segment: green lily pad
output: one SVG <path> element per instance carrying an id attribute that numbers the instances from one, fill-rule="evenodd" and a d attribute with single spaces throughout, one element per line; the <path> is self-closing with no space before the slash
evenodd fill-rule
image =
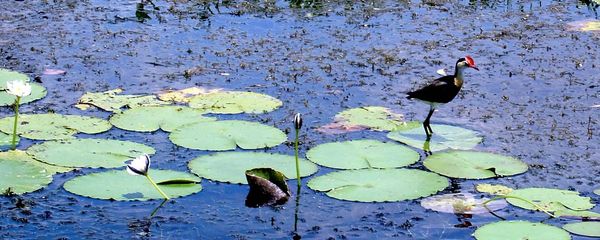
<path id="1" fill-rule="evenodd" d="M 253 92 L 229 91 L 221 91 L 198 95 L 191 98 L 188 105 L 193 108 L 203 109 L 207 112 L 213 113 L 224 114 L 251 113 L 256 114 L 270 112 L 282 106 L 282 101 L 267 95 Z"/>
<path id="2" fill-rule="evenodd" d="M 64 184 L 64 188 L 68 191 L 75 194 L 92 198 L 122 201 L 130 201 L 137 200 L 144 201 L 154 199 L 164 199 L 161 195 L 144 176 L 132 175 L 128 174 L 124 169 L 119 170 L 112 170 L 104 172 L 94 173 L 76 177 L 68 181 Z M 189 183 L 185 184 L 167 184 L 160 187 L 169 197 L 173 198 L 185 196 L 196 193 L 202 190 L 202 185 L 194 183 Z M 150 169 L 149 174 L 155 182 L 162 182 L 171 179 L 188 179 L 195 182 L 202 181 L 197 177 L 188 173 L 169 170 L 164 170 Z"/>
<path id="3" fill-rule="evenodd" d="M 17 134 L 23 137 L 31 139 L 40 140 L 68 139 L 73 137 L 73 135 L 79 132 L 90 134 L 95 134 L 109 130 L 112 126 L 108 121 L 101 119 L 92 117 L 73 115 L 50 114 L 25 114 L 19 115 L 17 131 Z M 0 131 L 7 133 L 12 133 L 13 127 L 14 117 L 13 116 L 0 119 Z"/>
<path id="4" fill-rule="evenodd" d="M 279 129 L 269 126 L 254 122 L 234 120 L 226 121 L 202 122 L 183 126 L 175 130 L 169 135 L 169 139 L 175 144 L 184 147 L 193 149 L 218 151 L 229 150 L 233 150 L 237 147 L 244 149 L 256 149 L 272 147 L 283 143 L 287 138 L 285 134 Z"/>
<path id="5" fill-rule="evenodd" d="M 454 193 L 452 194 L 437 195 L 425 198 L 421 200 L 421 206 L 425 208 L 440 212 L 459 214 L 484 214 L 498 210 L 506 207 L 508 204 L 504 199 L 491 201 L 484 206 L 483 203 L 489 200 L 489 198 L 476 198 L 473 194 L 467 193 Z"/>
<path id="6" fill-rule="evenodd" d="M 377 106 L 368 106 L 364 107 L 354 108 L 345 110 L 335 115 L 334 122 L 321 127 L 317 130 L 324 133 L 336 134 L 367 129 L 377 131 L 391 131 L 412 128 L 418 126 L 419 122 L 405 122 L 403 114 L 395 113 L 389 108 Z"/>
<path id="7" fill-rule="evenodd" d="M 47 92 L 46 88 L 39 84 L 35 83 L 30 83 L 32 90 L 30 95 L 21 98 L 20 103 L 20 105 L 29 103 L 40 99 L 45 97 L 47 93 Z M 4 90 L 3 90 L 1 91 L 0 92 L 0 106 L 9 106 L 13 105 L 17 97 L 8 93 Z"/>
<path id="8" fill-rule="evenodd" d="M 437 174 L 420 170 L 408 169 L 362 169 L 358 170 L 347 170 L 334 172 L 311 179 L 307 184 L 311 189 L 324 192 L 329 196 L 337 199 L 362 202 L 386 202 L 408 200 L 416 199 L 432 195 L 444 189 L 449 185 L 448 179 Z"/>
<path id="9" fill-rule="evenodd" d="M 49 173 L 43 168 L 30 163 L 19 161 L 0 159 L 0 168 L 3 172 L 0 176 L 0 194 L 5 193 L 9 187 L 14 194 L 21 194 L 35 191 L 48 185 L 52 180 L 52 174 Z"/>
<path id="10" fill-rule="evenodd" d="M 0 68 L 0 90 L 6 90 L 7 86 L 7 82 L 13 81 L 16 80 L 20 80 L 24 82 L 29 82 L 30 78 L 26 75 L 18 72 Z"/>
<path id="11" fill-rule="evenodd" d="M 600 213 L 590 211 L 580 210 L 572 210 L 565 207 L 561 207 L 563 208 L 558 210 L 553 213 L 556 217 L 574 218 L 589 219 L 593 219 L 600 220 Z"/>
<path id="12" fill-rule="evenodd" d="M 52 165 L 39 161 L 35 159 L 24 151 L 18 150 L 10 150 L 12 151 L 0 152 L 0 159 L 18 161 L 32 164 L 41 167 L 47 171 L 50 174 L 62 173 L 71 171 L 73 168 Z"/>
<path id="13" fill-rule="evenodd" d="M 600 189 L 596 189 L 595 191 L 594 189 L 594 193 L 597 195 L 600 195 Z"/>
<path id="14" fill-rule="evenodd" d="M 562 229 L 547 224 L 523 221 L 498 221 L 500 222 L 490 223 L 478 228 L 473 235 L 477 240 L 525 240 L 523 239 L 532 240 L 567 240 L 571 239 L 569 233 Z"/>
<path id="15" fill-rule="evenodd" d="M 11 146 L 12 144 L 12 134 L 8 134 L 1 132 L 0 133 L 0 146 Z M 20 140 L 21 139 L 17 136 L 16 140 L 16 144 L 18 144 Z"/>
<path id="16" fill-rule="evenodd" d="M 570 223 L 563 226 L 562 228 L 574 234 L 581 235 L 589 237 L 600 237 L 600 222 L 578 222 L 576 223 Z"/>
<path id="17" fill-rule="evenodd" d="M 456 150 L 433 154 L 426 158 L 423 163 L 426 168 L 439 174 L 454 178 L 477 179 L 482 179 L 495 177 L 508 176 L 518 174 L 525 172 L 528 168 L 527 164 L 515 158 L 491 153 L 471 151 L 463 151 Z"/>
<path id="18" fill-rule="evenodd" d="M 151 106 L 149 107 L 139 107 L 121 112 L 112 116 L 109 121 L 118 128 L 131 131 L 150 132 L 160 129 L 167 132 L 170 132 L 184 125 L 193 123 L 211 121 L 216 121 L 216 118 L 212 117 L 206 117 L 202 115 L 204 111 L 187 107 L 177 106 Z"/>
<path id="19" fill-rule="evenodd" d="M 392 168 L 403 167 L 414 163 L 418 161 L 420 156 L 417 152 L 407 147 L 393 143 L 386 143 L 374 140 L 356 140 L 350 141 L 328 143 L 319 145 L 309 150 L 306 154 L 307 158 L 313 162 L 323 166 L 340 169 L 384 168 Z"/>
<path id="20" fill-rule="evenodd" d="M 589 197 L 581 197 L 578 192 L 565 190 L 544 188 L 526 188 L 524 189 L 517 189 L 508 194 L 507 196 L 517 197 L 529 200 L 535 203 L 547 211 L 552 212 L 558 211 L 567 208 L 573 210 L 587 210 L 594 207 Z M 532 210 L 537 210 L 537 208 L 526 202 L 515 198 L 507 198 L 508 202 L 513 205 L 519 207 Z"/>
<path id="21" fill-rule="evenodd" d="M 428 150 L 433 152 L 448 149 L 468 150 L 473 148 L 482 141 L 482 138 L 474 131 L 454 126 L 438 124 L 430 124 L 434 133 L 429 142 L 426 142 L 427 137 L 421 124 L 420 126 L 391 132 L 386 136 L 389 138 L 419 149 L 428 148 Z"/>
<path id="22" fill-rule="evenodd" d="M 34 145 L 27 149 L 27 153 L 33 156 L 37 159 L 46 163 L 60 166 L 71 167 L 109 168 L 120 167 L 126 165 L 124 162 L 130 160 L 143 154 L 154 154 L 156 150 L 143 144 L 132 142 L 115 140 L 101 139 L 87 139 L 76 139 L 53 141 L 44 142 L 40 144 Z"/>
<path id="23" fill-rule="evenodd" d="M 118 112 L 125 107 L 134 108 L 142 106 L 157 106 L 171 104 L 168 102 L 162 101 L 158 99 L 153 95 L 120 95 L 123 89 L 116 89 L 103 92 L 88 92 L 83 95 L 76 106 L 77 107 L 83 110 L 85 110 L 92 106 L 97 107 L 106 111 L 114 112 Z"/>
<path id="24" fill-rule="evenodd" d="M 295 179 L 296 175 L 295 160 L 295 156 L 257 152 L 224 152 L 210 155 L 207 155 L 196 158 L 189 162 L 188 166 L 191 171 L 201 177 L 217 181 L 230 183 L 247 184 L 245 173 L 248 170 L 256 168 L 271 168 L 282 173 L 288 178 Z M 315 173 L 318 169 L 316 165 L 304 159 L 300 159 L 300 173 L 301 177 L 309 176 Z"/>

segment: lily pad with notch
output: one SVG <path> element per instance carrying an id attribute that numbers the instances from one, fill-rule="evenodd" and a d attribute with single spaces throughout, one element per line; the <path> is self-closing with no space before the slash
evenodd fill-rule
<path id="1" fill-rule="evenodd" d="M 591 198 L 580 196 L 579 192 L 566 190 L 545 188 L 526 188 L 522 189 L 517 189 L 508 194 L 507 202 L 515 206 L 531 210 L 538 210 L 536 207 L 525 201 L 510 197 L 516 197 L 526 199 L 537 204 L 540 207 L 549 212 L 554 212 L 562 210 L 566 208 L 572 210 L 581 211 L 590 209 L 595 206 L 591 202 Z"/>
<path id="2" fill-rule="evenodd" d="M 17 194 L 21 194 L 36 191 L 48 185 L 52 180 L 52 174 L 48 172 L 43 168 L 27 162 L 10 160 L 0 158 L 0 168 L 3 172 L 0 176 L 0 194 L 7 193 L 10 188 L 10 192 Z"/>
<path id="3" fill-rule="evenodd" d="M 123 169 L 118 170 L 111 170 L 103 172 L 93 173 L 76 177 L 66 182 L 64 185 L 65 190 L 75 194 L 87 197 L 99 199 L 123 201 L 131 201 L 135 200 L 144 201 L 154 199 L 162 199 L 163 197 L 144 176 L 130 175 Z M 203 187 L 199 184 L 201 179 L 189 173 L 169 170 L 152 169 L 148 174 L 157 182 L 164 182 L 173 179 L 186 179 L 186 183 L 172 184 L 162 184 L 161 188 L 169 197 L 174 198 L 190 195 L 201 191 Z"/>
<path id="4" fill-rule="evenodd" d="M 560 228 L 542 223 L 523 221 L 501 221 L 492 223 L 479 227 L 472 235 L 478 240 L 521 240 L 525 239 L 530 240 L 546 240 L 550 239 L 555 240 L 570 240 L 571 238 L 568 232 Z"/>
<path id="5" fill-rule="evenodd" d="M 255 149 L 266 148 L 276 146 L 284 142 L 287 138 L 285 134 L 279 129 L 266 125 L 254 122 L 235 120 L 202 122 L 185 125 L 175 130 L 169 135 L 169 139 L 176 145 L 192 149 L 218 151 L 233 150 L 238 147 L 244 149 Z"/>
<path id="6" fill-rule="evenodd" d="M 481 142 L 482 138 L 474 131 L 454 126 L 439 124 L 431 124 L 433 135 L 428 142 L 427 137 L 424 130 L 420 124 L 414 127 L 395 131 L 388 133 L 387 136 L 389 138 L 419 149 L 428 148 L 428 150 L 434 152 L 449 149 L 464 150 L 468 150 L 473 148 Z"/>
<path id="7" fill-rule="evenodd" d="M 144 154 L 154 154 L 155 150 L 151 147 L 138 143 L 126 141 L 103 139 L 95 139 L 87 138 L 85 139 L 76 139 L 53 141 L 44 142 L 33 146 L 27 149 L 27 153 L 31 155 L 35 158 L 46 163 L 61 166 L 70 167 L 111 168 L 124 166 L 126 161 Z"/>
<path id="8" fill-rule="evenodd" d="M 408 147 L 393 143 L 386 143 L 374 140 L 355 140 L 349 141 L 327 143 L 319 145 L 311 149 L 306 153 L 306 157 L 313 162 L 323 166 L 340 169 L 384 168 L 392 168 L 403 167 L 414 163 L 418 161 L 421 156 L 416 152 Z"/>
<path id="9" fill-rule="evenodd" d="M 201 177 L 217 181 L 224 182 L 242 184 L 248 184 L 245 175 L 246 171 L 255 168 L 271 168 L 282 173 L 288 178 L 295 178 L 296 174 L 295 161 L 295 157 L 287 155 L 258 152 L 225 152 L 201 156 L 190 161 L 188 166 L 191 171 Z M 300 158 L 300 176 L 305 177 L 314 174 L 318 169 L 316 165 L 309 161 Z"/>
<path id="10" fill-rule="evenodd" d="M 99 118 L 75 115 L 65 115 L 49 113 L 47 114 L 25 114 L 19 115 L 17 133 L 19 136 L 36 140 L 45 140 L 68 139 L 73 138 L 74 135 L 80 132 L 90 134 L 94 134 L 103 132 L 108 130 L 113 126 L 107 121 Z M 7 117 L 0 119 L 0 131 L 7 133 L 12 133 L 14 117 Z"/>
<path id="11" fill-rule="evenodd" d="M 468 151 L 452 150 L 431 155 L 425 159 L 423 163 L 426 168 L 439 174 L 454 178 L 477 179 L 481 179 L 514 175 L 525 172 L 528 168 L 527 164 L 515 158 L 492 153 L 472 151 Z"/>
<path id="12" fill-rule="evenodd" d="M 436 195 L 422 199 L 421 202 L 421 206 L 425 208 L 440 212 L 458 214 L 484 214 L 496 211 L 506 207 L 509 204 L 503 199 L 491 201 L 484 206 L 483 203 L 489 200 L 488 198 L 476 198 L 472 193 L 455 193 L 451 194 Z"/>
<path id="13" fill-rule="evenodd" d="M 597 222 L 582 222 L 570 223 L 563 226 L 562 228 L 574 234 L 580 235 L 588 237 L 593 237 L 600 238 L 600 222 L 595 221 Z"/>
<path id="14" fill-rule="evenodd" d="M 245 171 L 246 177 L 250 189 L 245 202 L 246 206 L 251 207 L 257 207 L 265 205 L 279 205 L 284 203 L 292 196 L 286 181 L 287 179 L 284 174 L 271 168 L 256 168 Z"/>
<path id="15" fill-rule="evenodd" d="M 103 92 L 88 92 L 83 95 L 75 106 L 80 109 L 85 110 L 93 106 L 106 111 L 115 112 L 119 112 L 123 107 L 134 108 L 144 106 L 157 106 L 171 104 L 168 102 L 162 101 L 158 99 L 153 95 L 129 95 L 119 94 L 124 90 L 120 89 L 114 89 Z"/>
<path id="16" fill-rule="evenodd" d="M 446 188 L 449 184 L 448 179 L 435 173 L 412 169 L 404 169 L 372 169 L 346 170 L 333 172 L 313 178 L 308 182 L 308 186 L 314 190 L 324 192 L 330 197 L 342 200 L 365 202 L 389 202 L 407 200 L 411 200 L 432 195 Z"/>
<path id="17" fill-rule="evenodd" d="M 118 128 L 131 131 L 148 132 L 152 132 L 162 128 L 163 131 L 170 132 L 182 126 L 193 123 L 211 121 L 216 121 L 216 118 L 203 116 L 204 112 L 200 110 L 182 106 L 150 106 L 146 107 L 139 107 L 127 110 L 113 115 L 109 121 Z"/>
<path id="18" fill-rule="evenodd" d="M 201 109 L 207 112 L 219 114 L 231 114 L 246 113 L 257 114 L 270 112 L 282 106 L 282 102 L 278 99 L 261 93 L 236 91 L 220 91 L 202 94 L 192 97 L 189 101 L 189 106 L 193 108 Z"/>

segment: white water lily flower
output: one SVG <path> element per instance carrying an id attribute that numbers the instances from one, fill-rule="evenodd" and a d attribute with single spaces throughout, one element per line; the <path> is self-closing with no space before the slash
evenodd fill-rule
<path id="1" fill-rule="evenodd" d="M 145 176 L 147 175 L 150 163 L 150 157 L 146 154 L 144 154 L 132 160 L 127 166 L 127 172 L 132 175 L 141 175 Z"/>
<path id="2" fill-rule="evenodd" d="M 12 95 L 14 95 L 20 97 L 24 97 L 30 95 L 32 90 L 30 84 L 25 82 L 21 80 L 13 80 L 15 81 L 11 81 L 7 82 L 7 92 Z"/>

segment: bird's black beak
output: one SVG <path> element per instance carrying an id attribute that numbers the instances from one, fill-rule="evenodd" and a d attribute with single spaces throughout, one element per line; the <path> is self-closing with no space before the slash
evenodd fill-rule
<path id="1" fill-rule="evenodd" d="M 475 66 L 469 66 L 472 68 L 478 71 L 479 71 L 479 68 Z"/>

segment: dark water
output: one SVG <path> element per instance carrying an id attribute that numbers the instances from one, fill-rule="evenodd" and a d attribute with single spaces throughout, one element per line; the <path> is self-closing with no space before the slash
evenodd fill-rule
<path id="1" fill-rule="evenodd" d="M 600 33 L 567 31 L 565 23 L 597 17 L 598 7 L 575 1 L 398 1 L 330 2 L 292 9 L 287 2 L 247 2 L 155 1 L 158 11 L 149 4 L 142 6 L 133 1 L 6 1 L 0 7 L 0 67 L 21 71 L 40 79 L 49 91 L 47 98 L 21 108 L 26 113 L 50 111 L 108 117 L 108 112 L 83 111 L 71 107 L 84 92 L 123 88 L 127 94 L 155 93 L 163 89 L 202 86 L 254 91 L 272 95 L 284 101 L 282 109 L 263 115 L 239 115 L 218 117 L 261 121 L 284 129 L 291 128 L 291 114 L 296 111 L 304 113 L 305 125 L 311 127 L 302 137 L 302 151 L 321 143 L 337 140 L 367 138 L 385 140 L 385 133 L 359 132 L 333 136 L 317 133 L 313 128 L 329 123 L 334 114 L 346 108 L 370 105 L 387 106 L 405 114 L 407 118 L 421 120 L 427 112 L 426 106 L 405 100 L 402 93 L 436 77 L 435 70 L 450 67 L 459 56 L 472 55 L 482 71 L 469 73 L 461 95 L 434 115 L 433 123 L 450 123 L 480 131 L 485 139 L 479 149 L 518 157 L 532 166 L 526 174 L 496 180 L 476 181 L 457 180 L 445 192 L 473 190 L 475 184 L 485 182 L 505 184 L 512 187 L 547 187 L 576 190 L 599 204 L 599 197 L 590 193 L 600 186 L 600 109 L 589 107 L 600 103 Z M 112 202 L 81 197 L 62 190 L 62 183 L 75 176 L 95 171 L 85 170 L 57 175 L 49 188 L 22 196 L 26 208 L 16 208 L 17 198 L 0 197 L 0 238 L 58 239 L 189 238 L 212 239 L 291 239 L 294 223 L 294 201 L 281 207 L 250 209 L 243 206 L 248 186 L 226 184 L 203 180 L 203 192 L 169 202 L 149 221 L 148 216 L 160 202 Z M 423 209 L 417 201 L 375 204 L 340 201 L 303 187 L 300 205 L 299 234 L 306 239 L 469 239 L 476 227 L 499 219 L 492 216 L 475 216 L 469 219 Z M 206 152 L 173 147 L 164 132 L 148 134 L 113 130 L 93 137 L 113 138 L 147 143 L 157 149 L 153 164 L 155 168 L 185 170 L 188 161 Z M 546 215 L 509 207 L 498 214 L 508 219 L 546 220 Z M 45 68 L 65 69 L 65 76 L 40 76 Z M 293 154 L 291 146 L 282 145 L 266 151 Z M 552 219 L 545 222 L 559 226 L 568 221 Z M 2 108 L 1 117 L 11 115 L 9 108 Z M 34 142 L 24 141 L 19 148 L 24 149 Z M 318 175 L 332 171 L 321 167 Z M 460 227 L 467 220 L 472 227 Z"/>

